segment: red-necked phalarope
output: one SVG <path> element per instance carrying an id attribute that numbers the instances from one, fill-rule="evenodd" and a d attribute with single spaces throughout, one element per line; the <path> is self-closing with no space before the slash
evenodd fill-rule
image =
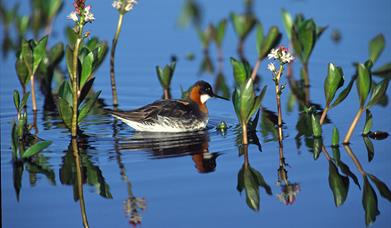
<path id="1" fill-rule="evenodd" d="M 205 128 L 208 122 L 208 111 L 205 103 L 209 98 L 214 97 L 228 100 L 213 93 L 211 85 L 204 81 L 198 81 L 192 86 L 186 99 L 174 100 L 159 100 L 138 109 L 127 111 L 113 111 L 112 115 L 138 131 L 161 132 L 185 132 L 201 130 Z"/>

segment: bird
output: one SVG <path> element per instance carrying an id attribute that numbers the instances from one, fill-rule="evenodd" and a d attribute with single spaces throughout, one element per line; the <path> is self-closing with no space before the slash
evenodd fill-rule
<path id="1" fill-rule="evenodd" d="M 202 130 L 206 128 L 208 121 L 208 110 L 206 106 L 206 101 L 211 98 L 218 98 L 226 100 L 229 99 L 214 94 L 214 93 L 210 84 L 202 80 L 195 83 L 189 90 L 188 95 L 183 99 L 176 99 L 158 100 L 150 104 L 144 106 L 140 108 L 128 111 L 112 111 L 111 115 L 128 125 L 137 131 L 152 132 L 189 132 Z"/>

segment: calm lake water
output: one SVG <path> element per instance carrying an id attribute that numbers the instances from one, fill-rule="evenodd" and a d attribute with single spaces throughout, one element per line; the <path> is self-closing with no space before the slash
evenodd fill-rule
<path id="1" fill-rule="evenodd" d="M 299 116 L 297 105 L 290 113 L 287 108 L 289 88 L 282 95 L 285 130 L 284 150 L 290 184 L 295 186 L 296 194 L 293 203 L 287 205 L 279 199 L 283 188 L 278 185 L 279 147 L 270 134 L 264 134 L 259 126 L 257 134 L 262 147 L 262 153 L 254 143 L 249 146 L 249 160 L 252 167 L 260 172 L 271 189 L 271 196 L 260 187 L 260 210 L 256 212 L 247 207 L 245 193 L 237 190 L 238 174 L 243 164 L 243 156 L 239 156 L 236 126 L 237 122 L 232 102 L 220 100 L 209 100 L 208 105 L 210 116 L 209 130 L 203 132 L 183 135 L 170 135 L 138 133 L 108 115 L 99 113 L 89 116 L 80 127 L 88 137 L 83 138 L 80 154 L 85 177 L 83 188 L 86 217 L 90 227 L 130 227 L 125 201 L 134 196 L 140 205 L 146 203 L 146 209 L 137 211 L 142 218 L 142 227 L 365 227 L 365 214 L 362 204 L 362 191 L 350 180 L 348 197 L 342 206 L 336 208 L 328 180 L 329 164 L 323 153 L 316 161 L 303 137 L 295 138 L 298 133 L 296 126 Z M 14 179 L 18 172 L 12 162 L 10 140 L 11 121 L 17 117 L 12 100 L 12 90 L 21 89 L 14 68 L 15 58 L 13 53 L 2 59 L 0 67 L 1 125 L 1 189 L 2 227 L 83 227 L 72 153 L 68 151 L 70 144 L 70 133 L 59 125 L 61 121 L 57 116 L 43 112 L 43 96 L 38 94 L 38 137 L 54 142 L 51 146 L 42 153 L 42 159 L 46 159 L 46 167 L 36 167 L 25 165 L 21 180 L 21 186 L 14 187 Z M 176 99 L 181 96 L 181 87 L 186 89 L 196 81 L 202 79 L 214 84 L 216 74 L 198 74 L 203 55 L 200 43 L 194 28 L 179 29 L 175 24 L 184 1 L 173 0 L 169 1 L 140 1 L 132 12 L 126 15 L 116 52 L 116 70 L 120 109 L 132 109 L 161 98 L 162 91 L 155 74 L 155 66 L 168 64 L 173 54 L 178 58 L 176 70 L 172 83 L 172 94 Z M 255 12 L 267 29 L 273 24 L 283 29 L 279 9 L 284 8 L 294 14 L 301 12 L 307 17 L 313 17 L 318 24 L 329 26 L 317 44 L 310 60 L 311 101 L 324 106 L 323 81 L 327 73 L 327 63 L 332 62 L 343 67 L 347 82 L 354 73 L 353 62 L 364 62 L 368 57 L 368 41 L 379 33 L 383 33 L 386 40 L 386 47 L 376 66 L 380 66 L 391 60 L 391 2 L 387 0 L 367 1 L 256 1 Z M 375 152 L 373 160 L 369 162 L 366 148 L 360 133 L 364 124 L 364 115 L 351 139 L 351 148 L 361 163 L 366 172 L 373 174 L 389 186 L 391 185 L 391 139 L 372 140 Z M 334 126 L 338 127 L 342 139 L 359 107 L 356 89 L 354 87 L 347 100 L 328 114 L 332 123 L 323 126 L 325 144 L 331 154 L 331 131 Z M 111 41 L 118 18 L 117 12 L 111 7 L 111 1 L 89 1 L 96 18 L 95 23 L 86 25 L 86 30 L 104 40 Z M 210 21 L 215 23 L 233 11 L 244 12 L 243 1 L 199 1 L 204 10 L 204 25 Z M 225 59 L 222 71 L 232 92 L 234 83 L 229 57 L 237 57 L 236 51 L 237 39 L 230 23 L 223 47 Z M 95 90 L 103 90 L 100 96 L 111 109 L 111 95 L 109 73 L 109 61 L 108 57 L 96 73 Z M 63 31 L 72 22 L 64 18 L 73 9 L 68 0 L 53 26 L 53 35 L 49 40 L 49 46 L 65 39 Z M 391 133 L 391 107 L 374 106 L 372 110 L 374 116 L 373 129 Z M 270 86 L 262 104 L 266 110 L 276 111 L 273 83 L 265 60 L 260 67 L 261 84 Z M 391 203 L 381 196 L 373 183 L 377 195 L 380 214 L 372 227 L 391 227 Z M 245 55 L 253 65 L 256 58 L 254 31 L 246 42 Z M 340 147 L 341 159 L 347 164 L 363 186 L 362 177 L 342 146 Z M 223 135 L 215 129 L 216 124 L 223 120 L 231 127 Z M 339 43 L 332 42 L 331 34 L 334 29 L 338 29 L 343 37 Z M 210 55 L 217 70 L 216 51 L 212 44 Z M 294 65 L 294 74 L 297 79 L 300 65 L 298 59 Z M 24 0 L 20 11 L 28 12 L 29 6 Z M 192 62 L 185 58 L 188 53 L 194 53 L 195 58 Z M 282 44 L 289 44 L 284 34 Z M 15 1 L 7 2 L 9 8 Z"/>

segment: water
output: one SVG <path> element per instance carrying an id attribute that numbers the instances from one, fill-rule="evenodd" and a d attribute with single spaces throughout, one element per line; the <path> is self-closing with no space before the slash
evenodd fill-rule
<path id="1" fill-rule="evenodd" d="M 211 100 L 208 104 L 211 119 L 207 131 L 183 135 L 169 135 L 137 133 L 125 125 L 102 113 L 89 116 L 81 126 L 86 136 L 81 141 L 80 157 L 85 177 L 83 188 L 85 210 L 90 227 L 126 227 L 130 225 L 124 210 L 124 201 L 133 196 L 143 198 L 147 205 L 144 211 L 139 210 L 143 227 L 281 227 L 285 226 L 302 227 L 365 227 L 365 215 L 361 200 L 362 192 L 350 179 L 348 198 L 342 206 L 336 208 L 328 182 L 329 166 L 323 153 L 316 161 L 301 136 L 301 146 L 297 149 L 296 126 L 299 117 L 296 106 L 293 112 L 287 112 L 288 89 L 282 96 L 285 127 L 284 153 L 286 158 L 289 181 L 300 186 L 293 205 L 286 205 L 277 198 L 282 188 L 276 184 L 278 179 L 277 170 L 279 166 L 278 143 L 270 140 L 272 135 L 257 134 L 262 146 L 262 153 L 254 143 L 249 146 L 249 159 L 251 166 L 261 173 L 273 194 L 269 195 L 260 187 L 260 212 L 254 212 L 247 205 L 244 191 L 241 195 L 237 190 L 238 174 L 244 162 L 237 145 L 236 118 L 231 101 Z M 68 131 L 59 126 L 60 120 L 42 111 L 43 100 L 42 95 L 38 95 L 38 136 L 54 143 L 40 156 L 47 159 L 46 167 L 24 166 L 18 201 L 13 179 L 17 172 L 11 161 L 10 134 L 10 123 L 16 117 L 11 94 L 14 89 L 20 89 L 14 70 L 15 55 L 11 53 L 1 64 L 1 165 L 2 227 L 23 227 L 27 224 L 34 227 L 82 227 L 82 218 L 78 195 L 72 152 L 67 151 L 71 141 Z M 180 98 L 180 86 L 187 88 L 197 80 L 201 79 L 214 83 L 214 76 L 197 74 L 202 55 L 201 46 L 194 30 L 190 28 L 181 30 L 174 26 L 182 4 L 182 0 L 164 2 L 142 1 L 125 17 L 124 25 L 117 48 L 116 69 L 120 108 L 125 109 L 135 108 L 158 99 L 162 92 L 155 74 L 155 66 L 167 64 L 172 54 L 179 58 L 172 84 L 172 95 Z M 262 1 L 256 3 L 256 13 L 266 27 L 276 24 L 282 29 L 279 9 L 283 7 L 293 13 L 303 12 L 306 17 L 313 17 L 317 23 L 330 26 L 316 46 L 310 61 L 311 99 L 313 103 L 324 104 L 322 83 L 326 74 L 328 61 L 344 67 L 346 81 L 354 72 L 352 61 L 365 61 L 368 55 L 368 41 L 378 33 L 383 33 L 386 39 L 386 48 L 376 66 L 380 66 L 390 60 L 391 18 L 389 1 L 332 2 L 304 1 L 276 1 L 271 3 Z M 375 175 L 389 186 L 391 182 L 391 156 L 389 152 L 390 138 L 380 141 L 372 140 L 375 150 L 374 159 L 368 163 L 368 155 L 360 132 L 365 122 L 362 118 L 351 140 L 351 148 L 367 172 Z M 355 87 L 347 100 L 329 113 L 332 123 L 324 126 L 325 143 L 330 154 L 331 131 L 334 126 L 338 126 L 342 138 L 359 107 Z M 96 21 L 92 24 L 87 25 L 87 30 L 104 40 L 111 41 L 118 16 L 107 1 L 93 4 Z M 242 1 L 228 3 L 221 1 L 200 1 L 205 10 L 205 18 L 214 22 L 226 16 L 230 11 L 242 11 Z M 107 58 L 97 73 L 94 88 L 102 91 L 101 97 L 107 105 L 111 105 L 111 93 L 109 83 L 109 62 Z M 235 50 L 237 40 L 230 24 L 224 43 L 225 61 L 223 71 L 232 91 L 233 79 L 228 57 L 236 55 Z M 374 117 L 373 129 L 391 132 L 391 111 L 389 107 L 375 106 L 372 110 Z M 373 183 L 377 195 L 380 213 L 372 227 L 390 227 L 391 204 L 379 194 Z M 276 111 L 271 77 L 266 69 L 267 62 L 261 64 L 262 84 L 270 85 L 262 105 L 267 109 Z M 64 41 L 63 28 L 71 22 L 64 19 L 71 7 L 68 2 L 54 24 L 55 37 L 49 40 L 49 47 L 59 40 Z M 256 57 L 254 34 L 251 34 L 245 45 L 246 56 L 252 64 Z M 340 147 L 341 160 L 347 164 L 363 186 L 363 182 L 359 172 L 345 150 Z M 342 41 L 336 45 L 330 38 L 332 28 L 342 32 Z M 226 133 L 222 134 L 214 128 L 220 120 L 226 121 L 230 127 Z M 197 58 L 193 61 L 187 61 L 184 56 L 192 51 Z M 217 68 L 215 50 L 212 46 L 210 55 Z M 294 66 L 296 79 L 300 65 L 298 60 Z M 28 12 L 28 5 L 24 2 L 21 9 Z"/>

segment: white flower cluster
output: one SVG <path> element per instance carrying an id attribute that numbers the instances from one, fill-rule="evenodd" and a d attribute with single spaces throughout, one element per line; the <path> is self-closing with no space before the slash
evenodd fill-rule
<path id="1" fill-rule="evenodd" d="M 294 59 L 294 58 L 291 53 L 288 52 L 288 49 L 281 46 L 277 49 L 272 49 L 270 53 L 269 55 L 268 53 L 268 58 L 271 59 L 279 60 L 281 64 L 284 64 L 292 62 Z"/>
<path id="2" fill-rule="evenodd" d="M 85 7 L 83 11 L 84 21 L 85 23 L 94 21 L 95 19 L 93 13 L 89 10 L 91 10 L 91 6 L 89 5 Z M 78 22 L 79 20 L 78 15 L 80 16 L 76 11 L 72 11 L 67 17 L 67 19 L 70 19 L 74 21 L 74 22 Z"/>
<path id="3" fill-rule="evenodd" d="M 121 11 L 122 9 L 126 12 L 127 12 L 133 9 L 134 5 L 138 3 L 137 2 L 136 0 L 117 0 L 112 3 L 113 8 L 118 9 L 116 10 Z"/>

